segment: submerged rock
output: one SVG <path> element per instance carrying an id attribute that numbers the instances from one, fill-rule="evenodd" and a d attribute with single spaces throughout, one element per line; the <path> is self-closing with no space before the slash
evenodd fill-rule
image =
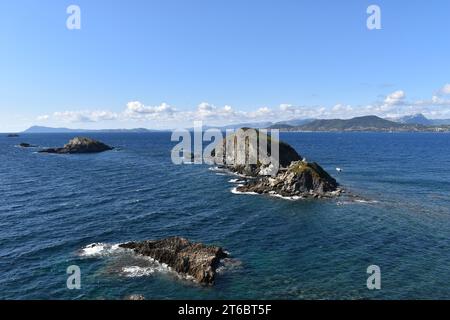
<path id="1" fill-rule="evenodd" d="M 175 271 L 181 274 L 193 277 L 197 282 L 205 284 L 213 284 L 215 279 L 216 272 L 221 260 L 228 256 L 221 247 L 209 246 L 199 243 L 193 243 L 186 239 L 178 237 L 172 237 L 160 240 L 151 240 L 139 242 L 131 242 L 119 245 L 123 248 L 132 249 L 135 253 L 150 257 L 161 263 L 165 263 Z"/>
<path id="2" fill-rule="evenodd" d="M 113 148 L 103 143 L 93 139 L 82 137 L 76 137 L 68 142 L 64 147 L 60 148 L 53 148 L 45 149 L 38 152 L 45 153 L 67 154 L 86 153 L 97 153 L 112 150 Z"/>
<path id="3" fill-rule="evenodd" d="M 30 143 L 20 143 L 19 146 L 23 148 L 33 148 L 37 147 L 37 146 L 29 144 Z"/>

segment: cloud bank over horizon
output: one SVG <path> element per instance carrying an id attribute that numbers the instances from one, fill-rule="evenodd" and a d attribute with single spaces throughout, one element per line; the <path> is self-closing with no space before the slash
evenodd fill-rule
<path id="1" fill-rule="evenodd" d="M 446 84 L 434 92 L 430 99 L 409 101 L 405 90 L 395 90 L 383 98 L 370 104 L 354 105 L 339 103 L 332 106 L 323 106 L 319 105 L 307 106 L 288 104 L 282 104 L 272 108 L 264 106 L 251 111 L 238 110 L 229 105 L 219 106 L 206 102 L 202 102 L 194 108 L 188 109 L 179 109 L 167 103 L 152 106 L 146 105 L 139 101 L 129 101 L 124 110 L 117 112 L 109 110 L 94 110 L 56 111 L 50 114 L 39 115 L 35 120 L 36 124 L 43 125 L 70 125 L 75 124 L 82 125 L 114 122 L 115 125 L 126 124 L 153 126 L 157 128 L 172 128 L 192 126 L 193 121 L 201 121 L 208 125 L 223 125 L 248 122 L 264 122 L 269 121 L 273 122 L 297 119 L 308 119 L 315 118 L 326 119 L 337 118 L 346 119 L 359 116 L 374 115 L 386 118 L 395 118 L 420 113 L 431 119 L 445 119 L 450 118 L 450 84 Z"/>

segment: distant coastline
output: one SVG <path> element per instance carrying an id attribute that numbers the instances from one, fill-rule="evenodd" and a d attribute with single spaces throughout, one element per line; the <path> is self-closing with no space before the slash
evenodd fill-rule
<path id="1" fill-rule="evenodd" d="M 33 126 L 20 133 L 26 134 L 29 133 L 136 133 L 155 132 L 159 132 L 170 131 L 168 130 L 159 130 L 143 128 L 123 129 L 73 129 L 60 127 L 56 128 L 41 126 Z"/>
<path id="2" fill-rule="evenodd" d="M 283 125 L 278 124 L 278 125 L 272 127 L 284 132 L 347 132 L 450 132 L 450 125 L 428 125 L 413 123 L 402 123 L 389 120 L 374 116 L 364 116 L 345 120 L 337 119 L 315 120 L 299 126 Z"/>
<path id="3" fill-rule="evenodd" d="M 433 132 L 442 133 L 450 132 L 450 119 L 428 119 L 421 114 L 417 114 L 395 119 L 386 119 L 373 115 L 357 117 L 349 119 L 295 119 L 277 122 L 266 122 L 244 123 L 233 124 L 222 126 L 204 126 L 203 130 L 214 128 L 221 130 L 235 129 L 245 127 L 259 129 L 276 129 L 282 132 Z M 22 134 L 37 133 L 137 133 L 166 132 L 170 132 L 174 129 L 155 129 L 143 128 L 121 129 L 74 129 L 61 127 L 57 128 L 41 126 L 32 126 L 24 131 L 16 133 Z M 188 128 L 190 131 L 194 128 Z"/>

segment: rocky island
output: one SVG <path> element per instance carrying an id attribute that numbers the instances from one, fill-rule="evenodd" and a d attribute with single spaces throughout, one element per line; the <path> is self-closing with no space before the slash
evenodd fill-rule
<path id="1" fill-rule="evenodd" d="M 221 144 L 220 142 L 214 151 L 216 159 L 216 163 L 223 163 L 222 167 L 232 172 L 243 176 L 244 180 L 237 186 L 236 191 L 242 193 L 246 193 L 267 194 L 277 196 L 297 199 L 298 198 L 321 198 L 338 196 L 342 192 L 337 181 L 333 178 L 318 164 L 314 162 L 309 162 L 298 154 L 296 150 L 286 143 L 279 141 L 279 168 L 274 172 L 271 168 L 271 164 L 267 165 L 263 165 L 259 160 L 257 164 L 236 165 L 236 158 L 239 156 L 247 158 L 250 152 L 256 152 L 258 155 L 258 160 L 265 156 L 270 156 L 271 137 L 258 131 L 258 143 L 263 139 L 267 139 L 268 152 L 262 152 L 260 142 L 256 150 L 252 150 L 251 144 L 244 144 L 244 146 L 236 146 L 234 152 L 225 155 L 226 151 L 226 145 L 238 139 L 246 139 L 240 135 L 244 135 L 247 129 L 239 130 L 235 133 L 227 136 Z"/>
<path id="2" fill-rule="evenodd" d="M 121 244 L 120 247 L 133 250 L 137 254 L 147 256 L 152 258 L 160 263 L 164 263 L 180 274 L 192 277 L 198 282 L 204 284 L 213 284 L 215 279 L 216 272 L 221 260 L 229 256 L 221 247 L 209 246 L 199 243 L 195 243 L 183 238 L 177 237 L 172 237 L 160 240 L 151 240 L 139 242 L 132 242 Z"/>
<path id="3" fill-rule="evenodd" d="M 64 147 L 60 148 L 50 148 L 39 151 L 41 153 L 66 154 L 94 153 L 104 152 L 105 151 L 112 150 L 113 148 L 103 143 L 93 139 L 82 137 L 76 137 L 68 142 Z"/>

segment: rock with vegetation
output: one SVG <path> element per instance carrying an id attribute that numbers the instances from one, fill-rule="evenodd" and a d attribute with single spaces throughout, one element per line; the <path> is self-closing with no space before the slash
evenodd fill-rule
<path id="1" fill-rule="evenodd" d="M 213 284 L 215 279 L 217 269 L 221 260 L 228 256 L 221 247 L 204 245 L 200 243 L 193 243 L 186 239 L 178 237 L 172 237 L 160 240 L 153 240 L 138 242 L 131 242 L 119 245 L 123 248 L 131 249 L 138 254 L 150 257 L 160 263 L 166 264 L 179 274 L 191 277 L 201 284 Z"/>
<path id="2" fill-rule="evenodd" d="M 338 196 L 342 192 L 336 180 L 329 175 L 320 165 L 314 162 L 308 162 L 300 156 L 294 148 L 283 142 L 279 142 L 279 164 L 274 171 L 270 170 L 272 165 L 267 165 L 270 161 L 271 150 L 270 149 L 272 138 L 269 136 L 258 131 L 258 139 L 257 150 L 255 150 L 255 145 L 241 143 L 237 143 L 238 139 L 244 141 L 247 129 L 243 129 L 227 136 L 222 143 L 219 143 L 214 152 L 217 162 L 222 160 L 223 166 L 233 172 L 246 176 L 246 179 L 235 190 L 244 193 L 270 194 L 284 197 L 313 198 Z M 258 160 L 257 164 L 243 164 L 236 165 L 236 157 L 243 157 L 247 160 L 252 152 L 258 154 Z M 234 148 L 231 148 L 231 152 L 227 152 L 227 143 L 234 143 Z M 261 144 L 258 142 L 266 140 L 267 144 L 268 152 L 260 148 L 267 148 L 265 143 Z M 260 162 L 260 156 L 268 156 L 270 159 L 264 159 Z"/>
<path id="3" fill-rule="evenodd" d="M 331 197 L 339 195 L 342 192 L 336 180 L 329 175 L 321 166 L 316 163 L 312 163 L 302 160 L 291 164 L 288 168 L 282 170 L 274 177 L 264 177 L 256 179 L 251 179 L 236 188 L 237 192 L 251 192 L 261 194 L 273 194 L 285 197 L 314 198 Z"/>
<path id="4" fill-rule="evenodd" d="M 103 143 L 93 139 L 82 137 L 76 137 L 68 142 L 64 147 L 60 148 L 52 148 L 46 149 L 39 151 L 42 153 L 69 154 L 92 153 L 97 153 L 112 150 L 113 148 Z"/>

